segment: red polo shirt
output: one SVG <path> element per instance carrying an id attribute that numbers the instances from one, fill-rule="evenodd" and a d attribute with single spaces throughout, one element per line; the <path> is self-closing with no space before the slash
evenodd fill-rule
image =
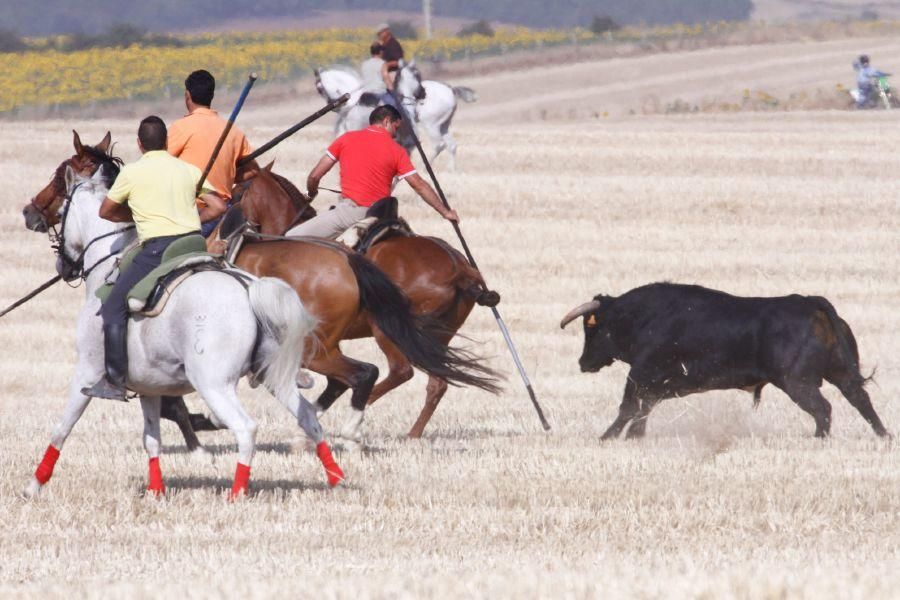
<path id="1" fill-rule="evenodd" d="M 334 160 L 340 163 L 340 180 L 342 195 L 352 200 L 360 206 L 367 207 L 379 200 L 390 195 L 394 176 L 402 179 L 416 172 L 407 153 L 391 136 L 385 129 L 374 125 L 362 130 L 345 133 L 334 141 L 325 153 Z"/>

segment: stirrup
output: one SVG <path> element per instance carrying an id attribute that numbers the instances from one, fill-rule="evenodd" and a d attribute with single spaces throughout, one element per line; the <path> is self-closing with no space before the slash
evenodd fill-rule
<path id="1" fill-rule="evenodd" d="M 124 402 L 129 402 L 126 396 L 127 390 L 123 387 L 115 384 L 109 380 L 108 376 L 104 375 L 99 381 L 92 386 L 81 389 L 81 393 L 92 398 L 100 398 L 114 400 Z"/>

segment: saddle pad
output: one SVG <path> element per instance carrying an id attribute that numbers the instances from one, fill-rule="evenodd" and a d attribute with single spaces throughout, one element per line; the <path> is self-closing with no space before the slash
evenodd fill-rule
<path id="1" fill-rule="evenodd" d="M 203 263 L 215 262 L 221 258 L 217 255 L 209 254 L 204 251 L 178 255 L 163 262 L 135 285 L 128 294 L 129 306 L 131 310 L 132 299 L 139 301 L 141 309 L 159 282 L 160 278 L 181 267 Z M 101 302 L 105 302 L 114 284 L 108 283 L 99 288 L 96 293 Z"/>

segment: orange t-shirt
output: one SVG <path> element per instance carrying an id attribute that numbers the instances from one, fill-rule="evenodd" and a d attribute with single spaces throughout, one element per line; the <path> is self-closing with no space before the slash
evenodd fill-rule
<path id="1" fill-rule="evenodd" d="M 172 123 L 168 130 L 168 153 L 198 167 L 203 172 L 227 123 L 217 112 L 208 108 L 200 107 L 184 117 Z M 252 152 L 244 133 L 233 125 L 207 178 L 209 183 L 223 196 L 230 198 L 235 178 L 237 161 Z"/>

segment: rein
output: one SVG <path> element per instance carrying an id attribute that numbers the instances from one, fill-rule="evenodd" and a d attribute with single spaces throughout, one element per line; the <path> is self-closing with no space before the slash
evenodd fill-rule
<path id="1" fill-rule="evenodd" d="M 124 233 L 135 228 L 134 224 L 100 235 L 90 240 L 75 260 L 65 253 L 65 239 L 64 235 L 70 209 L 75 193 L 84 182 L 78 182 L 67 195 L 64 209 L 60 221 L 60 228 L 58 232 L 55 226 L 47 229 L 53 251 L 71 270 L 70 277 L 67 282 L 78 278 L 83 281 L 87 279 L 94 270 L 103 263 L 121 252 L 115 250 L 104 256 L 88 268 L 84 269 L 84 258 L 86 254 L 95 243 L 101 240 Z"/>

